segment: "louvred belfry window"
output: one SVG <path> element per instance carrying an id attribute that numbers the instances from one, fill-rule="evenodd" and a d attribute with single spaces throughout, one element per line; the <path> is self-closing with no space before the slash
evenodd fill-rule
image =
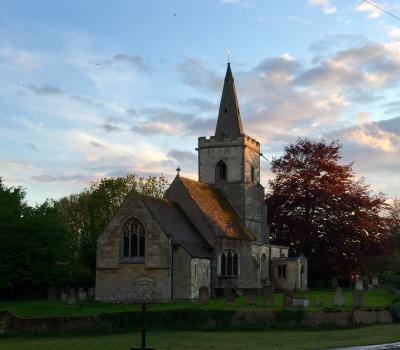
<path id="1" fill-rule="evenodd" d="M 225 163 L 222 160 L 217 163 L 215 170 L 215 177 L 216 183 L 226 182 L 227 180 L 227 167 Z"/>
<path id="2" fill-rule="evenodd" d="M 122 259 L 137 258 L 143 258 L 145 255 L 145 231 L 143 226 L 141 222 L 135 218 L 130 218 L 125 224 L 122 231 Z"/>

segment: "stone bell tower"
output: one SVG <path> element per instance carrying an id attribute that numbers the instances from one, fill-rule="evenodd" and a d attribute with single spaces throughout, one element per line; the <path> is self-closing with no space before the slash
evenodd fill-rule
<path id="1" fill-rule="evenodd" d="M 229 63 L 228 63 L 220 105 L 215 135 L 209 138 L 203 137 L 198 138 L 198 158 L 199 180 L 201 182 L 221 189 L 236 210 L 243 223 L 257 238 L 258 242 L 268 243 L 268 228 L 266 222 L 266 207 L 264 201 L 264 189 L 260 182 L 260 143 L 254 139 L 244 134 L 232 71 Z"/>

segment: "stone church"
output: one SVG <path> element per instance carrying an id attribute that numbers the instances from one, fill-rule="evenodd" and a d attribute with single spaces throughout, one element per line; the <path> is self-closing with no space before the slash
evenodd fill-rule
<path id="1" fill-rule="evenodd" d="M 307 286 L 307 260 L 304 256 L 288 258 L 288 247 L 269 244 L 269 233 L 263 187 L 260 183 L 260 143 L 244 133 L 231 67 L 228 62 L 215 133 L 211 138 L 202 137 L 198 138 L 198 181 L 183 177 L 178 173 L 162 199 L 150 197 L 131 191 L 99 238 L 97 245 L 96 300 L 106 302 L 122 302 L 140 300 L 164 301 L 193 299 L 198 297 L 200 288 L 207 288 L 211 296 L 221 295 L 224 291 L 233 289 L 239 293 L 251 289 L 259 289 L 270 283 L 277 289 L 305 290 Z"/>

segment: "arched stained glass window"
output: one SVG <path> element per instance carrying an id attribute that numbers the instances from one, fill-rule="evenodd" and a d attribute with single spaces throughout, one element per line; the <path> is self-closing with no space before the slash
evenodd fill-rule
<path id="1" fill-rule="evenodd" d="M 145 256 L 145 231 L 143 226 L 141 222 L 135 218 L 130 218 L 125 224 L 122 231 L 123 238 L 122 241 L 122 257 L 126 259 L 133 258 L 141 258 Z"/>
<path id="2" fill-rule="evenodd" d="M 239 266 L 238 259 L 238 255 L 233 251 L 227 250 L 222 253 L 220 259 L 220 274 L 221 276 L 234 277 L 238 276 L 238 264 Z"/>

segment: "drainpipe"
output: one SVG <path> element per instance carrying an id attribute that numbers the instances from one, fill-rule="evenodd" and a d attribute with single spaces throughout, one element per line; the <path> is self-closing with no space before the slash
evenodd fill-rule
<path id="1" fill-rule="evenodd" d="M 174 299 L 174 246 L 173 248 L 171 237 L 169 238 L 171 257 L 171 280 L 170 285 L 171 283 L 170 292 L 171 290 L 171 295 L 170 297 L 172 302 Z"/>

